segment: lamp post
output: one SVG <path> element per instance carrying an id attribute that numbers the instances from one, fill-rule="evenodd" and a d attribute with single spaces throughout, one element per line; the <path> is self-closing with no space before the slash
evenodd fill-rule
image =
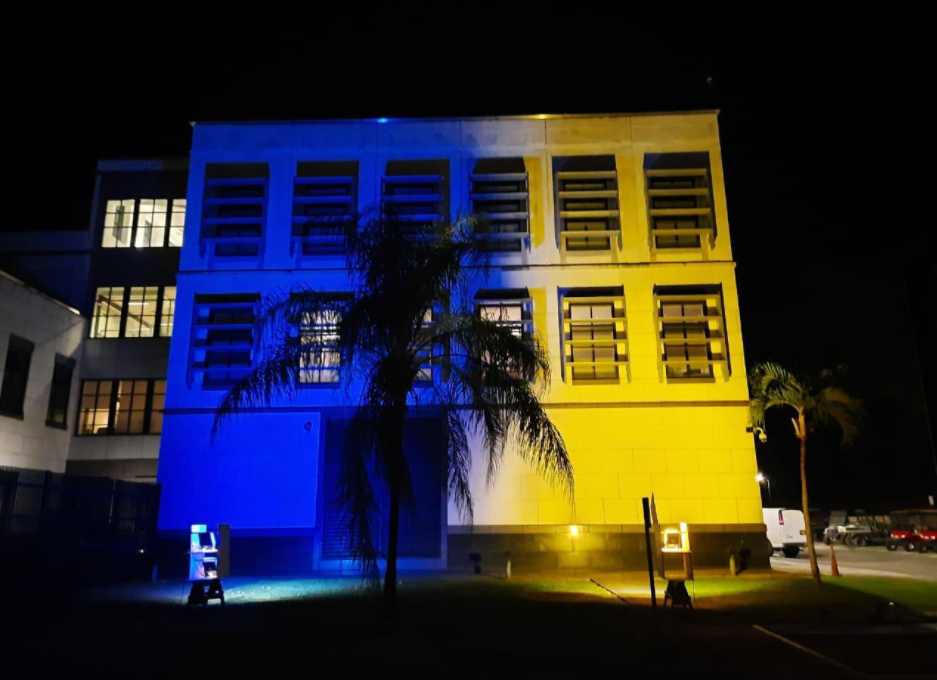
<path id="1" fill-rule="evenodd" d="M 756 482 L 760 485 L 766 483 L 768 492 L 769 505 L 773 505 L 770 481 L 768 477 L 762 473 L 758 472 L 755 477 Z"/>

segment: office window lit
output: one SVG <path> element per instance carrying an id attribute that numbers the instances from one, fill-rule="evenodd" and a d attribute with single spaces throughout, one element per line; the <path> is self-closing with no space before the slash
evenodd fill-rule
<path id="1" fill-rule="evenodd" d="M 151 338 L 156 336 L 159 328 L 158 337 L 170 337 L 172 332 L 176 293 L 176 287 L 138 286 L 126 288 L 112 287 L 97 288 L 90 337 L 99 339 L 126 338 Z"/>
<path id="2" fill-rule="evenodd" d="M 95 380 L 83 381 L 77 431 L 78 435 L 116 435 L 157 434 L 161 433 L 166 386 L 166 381 L 161 379 L 122 379 L 118 380 Z"/>
<path id="3" fill-rule="evenodd" d="M 109 200 L 106 204 L 104 229 L 102 247 L 109 248 L 115 248 L 130 247 L 135 209 L 135 200 L 131 199 L 123 200 Z"/>

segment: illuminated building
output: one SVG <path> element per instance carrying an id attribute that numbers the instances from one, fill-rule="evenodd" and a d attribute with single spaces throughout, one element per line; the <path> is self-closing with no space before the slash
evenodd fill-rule
<path id="1" fill-rule="evenodd" d="M 414 472 L 415 505 L 402 521 L 401 552 L 403 566 L 468 568 L 470 552 L 496 563 L 509 551 L 515 567 L 640 566 L 641 498 L 653 494 L 661 523 L 686 523 L 699 564 L 724 562 L 728 547 L 746 546 L 762 559 L 765 547 L 753 438 L 748 430 L 748 393 L 716 116 L 715 112 L 684 114 L 195 124 L 189 170 L 187 232 L 180 259 L 158 477 L 162 486 L 161 529 L 182 535 L 192 523 L 231 524 L 233 569 L 238 569 L 238 542 L 307 568 L 334 569 L 348 566 L 336 504 L 336 477 L 348 407 L 330 369 L 303 385 L 294 400 L 242 416 L 212 438 L 213 411 L 223 392 L 256 361 L 252 325 L 264 296 L 302 283 L 324 292 L 347 293 L 349 284 L 335 219 L 351 219 L 380 204 L 414 223 L 469 213 L 486 213 L 490 231 L 481 240 L 493 253 L 493 270 L 474 295 L 479 313 L 502 318 L 520 333 L 544 340 L 552 358 L 553 382 L 544 402 L 567 442 L 575 469 L 576 501 L 572 505 L 510 453 L 494 485 L 488 487 L 480 454 L 473 469 L 474 524 L 468 526 L 445 500 L 440 429 L 431 419 L 414 418 L 406 437 Z"/>

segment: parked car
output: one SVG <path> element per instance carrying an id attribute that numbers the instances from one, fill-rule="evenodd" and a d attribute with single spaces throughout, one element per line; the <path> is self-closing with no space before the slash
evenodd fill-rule
<path id="1" fill-rule="evenodd" d="M 793 558 L 797 556 L 801 549 L 805 547 L 807 542 L 805 520 L 802 512 L 798 510 L 778 508 L 763 508 L 763 519 L 767 529 L 767 535 L 772 551 L 781 551 L 786 557 Z"/>
<path id="2" fill-rule="evenodd" d="M 923 553 L 929 550 L 937 551 L 937 510 L 931 509 L 911 510 L 896 511 L 892 513 L 892 519 L 897 527 L 891 533 L 886 543 L 887 550 L 894 551 L 902 548 L 908 552 L 917 551 Z"/>

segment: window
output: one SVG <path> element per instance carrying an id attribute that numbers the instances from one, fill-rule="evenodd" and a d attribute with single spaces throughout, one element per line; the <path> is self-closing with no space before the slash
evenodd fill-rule
<path id="1" fill-rule="evenodd" d="M 401 233 L 407 235 L 417 235 L 433 224 L 448 219 L 448 160 L 436 160 L 434 161 L 389 161 L 382 182 L 382 210 L 385 219 L 396 225 Z"/>
<path id="2" fill-rule="evenodd" d="M 338 350 L 338 327 L 341 316 L 340 311 L 336 309 L 321 310 L 314 315 L 305 315 L 299 327 L 298 341 L 303 345 L 314 344 L 322 349 L 321 353 L 302 357 L 300 361 L 300 383 L 306 385 L 328 383 L 337 383 L 340 379 L 341 356 Z"/>
<path id="3" fill-rule="evenodd" d="M 471 185 L 470 197 L 472 214 L 479 220 L 477 232 L 480 247 L 491 252 L 516 252 L 521 250 L 525 241 L 529 236 L 529 199 L 528 176 L 523 158 L 479 159 L 470 177 Z"/>
<path id="4" fill-rule="evenodd" d="M 725 335 L 722 294 L 721 287 L 714 286 L 667 287 L 662 286 L 655 288 L 655 301 L 657 309 L 659 340 L 659 354 L 664 377 L 669 381 L 692 380 L 713 380 L 716 366 L 723 366 L 725 378 L 730 372 Z"/>
<path id="5" fill-rule="evenodd" d="M 476 293 L 475 300 L 476 309 L 480 318 L 488 320 L 508 329 L 517 337 L 530 342 L 533 338 L 532 303 L 528 289 L 520 289 L 480 290 Z"/>
<path id="6" fill-rule="evenodd" d="M 131 199 L 124 200 L 110 200 L 106 202 L 104 232 L 101 246 L 107 248 L 122 247 L 130 247 L 135 207 L 135 201 Z"/>
<path id="7" fill-rule="evenodd" d="M 205 389 L 221 389 L 229 387 L 251 369 L 254 349 L 254 328 L 256 309 L 260 299 L 256 294 L 234 294 L 230 295 L 196 295 L 189 371 L 190 381 L 196 381 Z"/>
<path id="8" fill-rule="evenodd" d="M 147 198 L 139 199 L 107 200 L 105 208 L 105 218 L 102 247 L 107 248 L 126 248 L 132 245 L 137 248 L 159 248 L 167 246 L 167 220 L 171 220 L 170 225 L 168 246 L 181 248 L 185 214 L 186 199 Z"/>
<path id="9" fill-rule="evenodd" d="M 0 387 L 0 414 L 21 419 L 24 415 L 24 405 L 31 359 L 34 348 L 34 344 L 28 340 L 11 334 L 9 338 L 2 383 Z"/>
<path id="10" fill-rule="evenodd" d="M 56 354 L 49 399 L 46 422 L 47 426 L 67 429 L 67 419 L 72 380 L 75 366 L 75 359 Z"/>
<path id="11" fill-rule="evenodd" d="M 692 153 L 647 154 L 644 161 L 651 244 L 652 249 L 658 251 L 691 249 L 706 251 L 715 244 L 715 223 L 708 152 Z"/>
<path id="12" fill-rule="evenodd" d="M 165 397 L 166 381 L 161 379 L 121 379 L 117 380 L 95 380 L 83 381 L 82 385 L 77 434 L 87 435 L 160 434 L 162 427 L 162 416 Z"/>
<path id="13" fill-rule="evenodd" d="M 434 325 L 436 313 L 434 310 L 430 309 L 425 312 L 422 324 L 422 332 L 417 341 L 424 344 L 417 353 L 416 356 L 420 361 L 420 369 L 415 378 L 416 382 L 431 383 L 433 380 L 433 369 L 436 362 L 436 350 L 435 343 L 429 341 L 433 339 L 435 334 L 434 329 Z"/>
<path id="14" fill-rule="evenodd" d="M 209 164 L 206 168 L 201 237 L 201 254 L 210 258 L 256 258 L 262 253 L 263 239 L 266 217 L 268 182 L 268 166 L 262 163 L 226 164 Z"/>
<path id="15" fill-rule="evenodd" d="M 151 338 L 157 335 L 161 337 L 170 337 L 172 332 L 176 292 L 176 287 L 143 286 L 126 288 L 112 287 L 97 288 L 90 337 L 101 339 L 122 338 Z"/>
<path id="16" fill-rule="evenodd" d="M 561 247 L 568 251 L 584 251 L 609 250 L 613 243 L 619 244 L 620 234 L 620 222 L 617 173 L 614 156 L 599 156 L 556 157 L 553 161 L 556 220 Z"/>
<path id="17" fill-rule="evenodd" d="M 349 225 L 355 222 L 357 210 L 357 183 L 358 169 L 357 162 L 299 162 L 294 185 L 292 227 L 292 252 L 302 255 L 323 255 L 344 253 L 345 248 L 345 235 Z"/>
<path id="18" fill-rule="evenodd" d="M 628 366 L 628 341 L 623 288 L 588 288 L 561 291 L 562 333 L 564 364 L 564 378 L 573 382 L 607 382 L 618 383 L 620 379 L 620 368 Z"/>
<path id="19" fill-rule="evenodd" d="M 186 199 L 175 199 L 172 203 L 172 209 L 169 233 L 168 247 L 182 247 L 184 239 L 184 232 L 186 208 Z"/>

